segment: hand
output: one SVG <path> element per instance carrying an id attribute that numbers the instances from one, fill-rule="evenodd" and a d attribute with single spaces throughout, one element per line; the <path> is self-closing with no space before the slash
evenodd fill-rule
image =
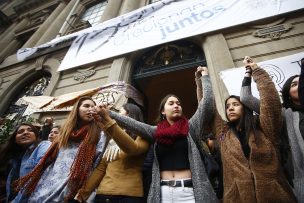
<path id="1" fill-rule="evenodd" d="M 256 63 L 254 63 L 252 58 L 248 56 L 245 56 L 243 62 L 245 66 L 246 70 L 247 73 L 247 69 L 249 73 L 251 68 L 252 71 L 253 70 L 257 68 L 258 67 Z"/>
<path id="2" fill-rule="evenodd" d="M 202 67 L 200 66 L 198 66 L 196 71 L 195 72 L 195 78 L 200 78 L 201 77 L 201 73 Z"/>
<path id="3" fill-rule="evenodd" d="M 198 66 L 196 72 L 195 73 L 195 77 L 198 78 L 199 78 L 204 75 L 208 75 L 208 68 L 206 67 Z"/>
<path id="4" fill-rule="evenodd" d="M 94 108 L 96 112 L 96 114 L 94 117 L 97 121 L 102 122 L 104 124 L 105 124 L 111 121 L 112 120 L 110 116 L 109 115 L 109 111 L 110 107 L 109 105 L 101 104 L 94 107 Z M 96 116 L 96 119 L 95 117 Z"/>
<path id="5" fill-rule="evenodd" d="M 208 75 L 208 68 L 204 66 L 204 67 L 199 66 L 198 68 L 201 68 L 199 69 L 200 71 L 202 76 L 207 75 Z"/>
<path id="6" fill-rule="evenodd" d="M 72 201 L 69 202 L 77 202 L 81 203 L 84 202 L 82 199 L 80 194 L 78 192 Z"/>

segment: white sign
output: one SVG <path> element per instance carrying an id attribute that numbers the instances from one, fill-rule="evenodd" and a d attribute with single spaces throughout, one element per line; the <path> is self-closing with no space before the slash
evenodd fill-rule
<path id="1" fill-rule="evenodd" d="M 304 52 L 301 53 L 266 61 L 258 63 L 259 66 L 267 71 L 271 77 L 280 95 L 280 92 L 286 80 L 290 77 L 294 75 L 299 75 L 301 70 L 300 64 L 300 60 L 304 57 Z M 244 66 L 239 68 L 235 68 L 227 70 L 220 72 L 220 76 L 224 83 L 230 95 L 240 95 L 241 85 L 242 87 L 242 81 L 245 74 L 245 70 Z M 255 83 L 252 81 L 252 92 L 253 96 L 259 98 L 259 94 Z"/>
<path id="2" fill-rule="evenodd" d="M 162 0 L 162 1 L 154 3 L 100 24 L 88 30 L 84 30 L 79 33 L 69 36 L 64 36 L 64 40 L 77 36 L 61 64 L 58 71 L 60 71 L 119 55 L 131 52 L 137 50 L 180 39 L 245 23 L 297 10 L 304 8 L 304 0 Z M 29 56 L 40 48 L 29 49 L 20 49 L 18 52 L 18 58 L 22 60 Z M 41 47 L 51 46 L 63 40 L 57 39 Z"/>

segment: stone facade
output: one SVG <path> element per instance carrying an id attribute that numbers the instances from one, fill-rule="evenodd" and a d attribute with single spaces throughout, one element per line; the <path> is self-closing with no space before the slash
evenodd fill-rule
<path id="1" fill-rule="evenodd" d="M 194 73 L 196 66 L 173 72 L 144 77 L 140 79 L 133 79 L 133 73 L 140 58 L 148 49 L 138 51 L 118 57 L 108 59 L 78 68 L 57 72 L 59 66 L 68 49 L 70 43 L 64 44 L 60 47 L 55 48 L 33 58 L 22 62 L 17 62 L 16 51 L 22 47 L 31 47 L 43 44 L 58 36 L 67 34 L 80 29 L 86 28 L 87 24 L 79 21 L 79 17 L 86 8 L 94 2 L 93 0 L 31 0 L 25 1 L 15 0 L 13 1 L 3 1 L 0 5 L 1 14 L 0 19 L 1 26 L 0 33 L 0 116 L 4 115 L 12 101 L 28 83 L 46 74 L 51 74 L 50 83 L 45 90 L 43 95 L 50 96 L 56 96 L 78 90 L 84 90 L 119 80 L 123 80 L 135 86 L 146 96 L 148 121 L 152 123 L 160 98 L 170 92 L 179 95 L 185 100 L 185 111 L 189 112 L 188 117 L 195 109 L 197 104 L 195 94 Z M 208 65 L 219 111 L 223 113 L 223 101 L 229 94 L 217 74 L 225 69 L 241 66 L 243 57 L 250 54 L 257 62 L 285 56 L 304 51 L 304 15 L 302 10 L 261 21 L 225 29 L 207 34 L 195 36 L 186 40 L 201 48 L 201 52 L 205 57 L 205 65 Z M 148 4 L 149 0 L 108 0 L 106 7 L 100 19 L 101 22 L 129 12 Z M 54 116 L 58 123 L 63 123 L 66 113 L 53 112 L 34 115 L 37 119 L 42 119 L 46 116 Z M 280 33 L 263 35 L 258 31 L 273 26 L 284 26 L 285 30 Z"/>

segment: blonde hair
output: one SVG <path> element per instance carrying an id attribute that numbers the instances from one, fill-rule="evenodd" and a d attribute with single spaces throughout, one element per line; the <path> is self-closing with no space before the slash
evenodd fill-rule
<path id="1" fill-rule="evenodd" d="M 96 104 L 91 97 L 86 96 L 79 98 L 79 99 L 73 107 L 62 127 L 60 131 L 60 135 L 57 140 L 59 143 L 59 148 L 66 147 L 69 141 L 69 137 L 72 133 L 73 131 L 77 129 L 77 124 L 79 123 L 80 119 L 78 112 L 79 108 L 83 102 L 83 101 L 88 100 L 89 100 L 93 101 L 95 105 Z M 101 130 L 98 126 L 94 120 L 89 123 L 89 132 L 88 130 L 89 136 L 89 143 L 97 143 L 100 137 L 100 134 Z"/>

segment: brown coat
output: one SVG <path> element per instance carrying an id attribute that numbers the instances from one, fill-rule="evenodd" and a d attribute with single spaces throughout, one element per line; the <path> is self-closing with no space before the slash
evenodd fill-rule
<path id="1" fill-rule="evenodd" d="M 224 195 L 223 197 L 224 203 L 234 203 L 238 202 L 255 203 L 279 203 L 277 202 L 287 203 L 296 202 L 295 197 L 284 176 L 282 170 L 279 160 L 279 155 L 277 147 L 277 141 L 282 123 L 281 110 L 281 105 L 279 96 L 271 79 L 267 73 L 262 69 L 258 68 L 253 71 L 253 78 L 257 84 L 260 95 L 261 102 L 260 111 L 260 126 L 261 130 L 257 132 L 255 136 L 252 132 L 249 136 L 249 145 L 251 150 L 249 159 L 246 158 L 242 150 L 241 144 L 236 136 L 230 129 L 224 131 L 224 124 L 218 113 L 216 117 L 216 133 L 220 143 L 221 156 L 223 165 L 224 189 Z"/>

